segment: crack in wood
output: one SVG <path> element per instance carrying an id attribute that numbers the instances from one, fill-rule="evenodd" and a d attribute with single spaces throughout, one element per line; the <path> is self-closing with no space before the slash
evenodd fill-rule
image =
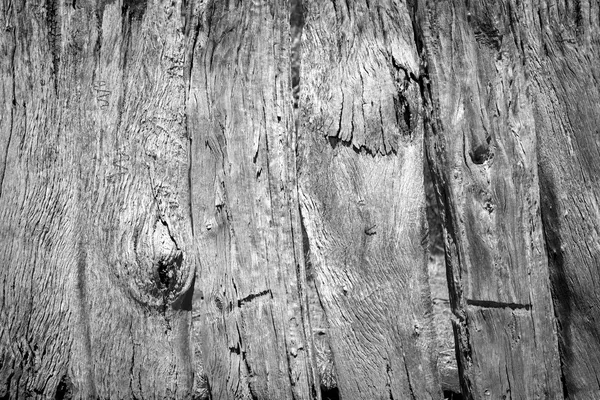
<path id="1" fill-rule="evenodd" d="M 408 387 L 410 395 L 411 400 L 416 400 L 417 397 L 416 397 L 414 389 L 411 380 L 410 372 L 406 361 L 406 357 L 403 350 L 403 363 L 406 375 Z M 390 400 L 394 400 L 391 390 L 390 393 Z M 390 371 L 391 373 L 391 368 Z"/>
<path id="2" fill-rule="evenodd" d="M 192 397 L 193 400 L 212 400 L 212 390 L 207 374 L 202 374 L 195 378 L 196 384 L 195 382 L 196 388 L 195 386 L 194 394 Z"/>
<path id="3" fill-rule="evenodd" d="M 55 91 L 58 95 L 58 79 L 60 59 L 61 37 L 61 32 L 62 28 L 61 23 L 61 13 L 59 0 L 46 0 L 46 18 L 48 33 L 49 48 L 51 53 L 55 87 Z"/>
<path id="4" fill-rule="evenodd" d="M 531 304 L 527 304 L 511 303 L 492 301 L 486 300 L 479 300 L 467 299 L 466 301 L 468 305 L 482 308 L 499 309 L 503 309 L 520 310 L 518 309 L 531 310 Z"/>
<path id="5" fill-rule="evenodd" d="M 392 379 L 391 373 L 392 369 L 389 363 L 389 361 L 386 366 L 386 370 L 387 378 L 386 386 L 388 390 L 388 400 L 394 400 L 393 392 L 391 387 Z"/>
<path id="6" fill-rule="evenodd" d="M 13 27 L 11 31 L 12 37 L 12 47 L 10 50 L 10 60 L 12 80 L 11 87 L 12 85 L 12 106 L 10 110 L 9 126 L 10 126 L 9 130 L 8 139 L 5 147 L 3 165 L 0 166 L 1 170 L 0 175 L 0 197 L 2 196 L 3 190 L 3 184 L 8 163 L 7 162 L 9 154 L 10 146 L 12 140 L 14 124 L 14 117 L 16 104 L 17 104 L 15 96 L 16 86 L 15 80 L 16 76 L 15 71 L 15 65 L 16 41 L 16 28 Z M 4 304 L 2 303 L 3 308 L 4 310 Z M 3 300 L 4 303 L 4 297 Z"/>
<path id="7" fill-rule="evenodd" d="M 246 369 L 246 377 L 248 378 L 254 375 L 252 368 L 246 354 L 246 351 L 244 350 L 242 334 L 241 335 L 240 327 L 238 323 L 236 323 L 236 328 L 238 335 L 238 342 L 236 346 L 240 352 L 232 352 L 241 356 L 241 360 Z M 248 382 L 247 386 L 248 394 L 251 400 L 259 400 L 252 387 Z M 270 290 L 267 291 L 270 292 Z"/>
<path id="8" fill-rule="evenodd" d="M 369 236 L 375 235 L 377 233 L 376 228 L 377 228 L 377 224 L 375 224 L 371 226 L 364 229 L 364 233 Z"/>
<path id="9" fill-rule="evenodd" d="M 302 43 L 302 34 L 304 23 L 304 8 L 301 0 L 292 0 L 291 4 L 290 23 L 291 36 L 290 59 L 291 80 L 293 100 L 293 107 L 298 108 L 300 88 L 300 78 Z"/>
<path id="10" fill-rule="evenodd" d="M 251 294 L 243 298 L 238 300 L 238 307 L 240 307 L 254 300 L 254 299 L 268 295 L 272 298 L 273 298 L 272 292 L 271 289 L 267 289 L 260 292 Z"/>

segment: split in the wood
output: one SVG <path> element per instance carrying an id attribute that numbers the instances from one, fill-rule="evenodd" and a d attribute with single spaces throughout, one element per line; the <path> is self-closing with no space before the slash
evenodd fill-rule
<path id="1" fill-rule="evenodd" d="M 377 228 L 377 224 L 375 224 L 371 226 L 364 229 L 364 233 L 369 236 L 375 235 L 377 233 L 376 228 Z"/>
<path id="2" fill-rule="evenodd" d="M 301 0 L 292 0 L 292 6 L 290 14 L 291 43 L 290 52 L 290 63 L 291 75 L 292 91 L 294 103 L 294 108 L 298 108 L 298 104 L 300 88 L 300 73 L 301 63 L 302 41 L 302 34 L 304 22 L 304 10 Z"/>
<path id="3" fill-rule="evenodd" d="M 477 300 L 467 299 L 466 301 L 468 305 L 484 308 L 508 309 L 515 310 L 523 309 L 524 310 L 531 310 L 531 304 L 508 303 L 484 300 Z"/>
<path id="4" fill-rule="evenodd" d="M 58 93 L 58 85 L 59 79 L 58 80 L 61 52 L 61 36 L 62 30 L 60 0 L 46 0 L 46 18 L 48 33 L 49 47 L 52 58 L 53 72 L 55 81 L 55 89 Z"/>
<path id="5" fill-rule="evenodd" d="M 195 376 L 194 383 L 194 387 L 192 399 L 195 400 L 207 400 L 212 399 L 211 389 L 208 378 L 206 374 L 202 374 L 198 376 Z"/>
<path id="6" fill-rule="evenodd" d="M 270 289 L 266 289 L 258 293 L 251 294 L 243 298 L 238 300 L 238 307 L 242 307 L 241 306 L 250 302 L 257 298 L 262 297 L 268 295 L 272 298 L 273 297 L 272 293 Z"/>
<path id="7" fill-rule="evenodd" d="M 239 343 L 238 343 L 234 346 L 230 346 L 229 349 L 230 352 L 236 354 L 240 355 L 241 353 L 241 351 Z"/>

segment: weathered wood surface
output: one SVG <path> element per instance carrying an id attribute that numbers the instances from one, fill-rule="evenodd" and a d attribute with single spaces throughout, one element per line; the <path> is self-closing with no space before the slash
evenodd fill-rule
<path id="1" fill-rule="evenodd" d="M 158 398 L 183 397 L 192 387 L 189 329 L 192 303 L 184 297 L 192 283 L 196 260 L 189 220 L 189 197 L 187 185 L 188 141 L 186 135 L 183 72 L 183 36 L 180 31 L 178 3 L 122 3 L 4 1 L 2 11 L 2 119 L 1 126 L 3 171 L 0 201 L 2 312 L 0 327 L 0 398 Z"/>
<path id="2" fill-rule="evenodd" d="M 596 1 L 463 1 L 337 0 L 119 1 L 1 0 L 0 19 L 0 258 L 0 398 L 123 398 L 322 399 L 441 398 L 427 269 L 423 158 L 427 152 L 443 211 L 446 253 L 461 386 L 467 399 L 600 398 L 599 284 L 598 137 L 600 4 Z"/>
<path id="3" fill-rule="evenodd" d="M 414 102 L 414 133 L 402 132 L 415 143 L 408 149 L 403 174 L 393 171 L 403 166 L 395 154 L 400 137 L 394 102 L 407 101 L 406 97 L 394 98 L 397 87 L 387 61 L 381 68 L 389 85 L 380 85 L 372 78 L 369 97 L 383 87 L 388 91 L 366 116 L 372 120 L 357 135 L 382 137 L 380 108 L 385 106 L 387 137 L 373 152 L 383 152 L 387 159 L 353 153 L 331 170 L 303 153 L 299 159 L 309 167 L 302 172 L 321 179 L 332 173 L 331 180 L 321 180 L 325 185 L 338 181 L 352 191 L 352 185 L 365 186 L 352 195 L 366 197 L 361 201 L 381 213 L 381 217 L 359 222 L 351 231 L 345 232 L 347 217 L 339 218 L 336 228 L 347 234 L 345 247 L 338 247 L 336 253 L 322 254 L 312 246 L 319 239 L 313 227 L 322 218 L 305 199 L 301 200 L 308 243 L 303 244 L 299 220 L 295 170 L 296 140 L 290 96 L 290 84 L 300 84 L 298 140 L 304 141 L 302 152 L 315 147 L 315 154 L 333 150 L 327 138 L 311 124 L 318 111 L 309 111 L 307 92 L 320 89 L 307 77 L 313 76 L 313 68 L 324 69 L 331 61 L 327 58 L 311 62 L 308 55 L 318 34 L 335 44 L 337 31 L 325 25 L 332 22 L 319 10 L 321 4 L 308 5 L 304 15 L 293 15 L 292 26 L 275 5 L 259 3 L 234 10 L 211 10 L 209 34 L 192 71 L 190 104 L 201 111 L 192 110 L 194 155 L 199 161 L 194 164 L 193 179 L 199 179 L 193 198 L 195 227 L 205 259 L 195 293 L 200 314 L 197 327 L 202 333 L 212 396 L 244 390 L 261 398 L 284 398 L 289 396 L 289 381 L 294 382 L 296 397 L 305 396 L 316 389 L 308 357 L 313 331 L 301 311 L 316 313 L 314 335 L 317 378 L 324 389 L 338 388 L 345 398 L 374 398 L 413 392 L 419 398 L 429 398 L 439 392 L 433 366 L 429 298 L 422 241 L 423 196 L 422 177 L 411 170 L 420 171 L 422 126 L 418 126 L 418 91 L 414 86 L 405 88 Z M 365 285 L 341 308 L 332 306 L 330 295 L 338 296 L 346 290 L 344 262 Z M 355 85 L 347 92 L 350 106 L 359 107 L 361 100 L 349 97 L 360 95 L 360 76 L 353 77 Z M 303 253 L 306 244 L 314 258 L 307 278 Z M 369 282 L 369 276 L 384 278 L 384 272 L 393 274 L 399 282 Z M 373 183 L 373 188 L 360 182 L 385 172 L 391 177 Z M 366 239 L 374 243 L 372 254 L 362 258 L 352 254 L 366 251 Z M 395 208 L 397 215 L 389 216 L 392 196 L 405 200 Z M 346 163 L 350 169 L 363 168 L 356 174 L 336 174 Z M 406 230 L 408 242 L 386 247 Z M 355 75 L 368 56 L 362 53 L 353 65 Z M 290 47 L 290 32 L 296 40 L 301 33 L 302 46 Z M 356 40 L 365 51 L 370 41 L 361 37 Z M 326 188 L 319 195 L 345 196 Z M 308 70 L 290 64 L 289 50 L 293 62 L 302 61 Z M 321 318 L 320 303 L 324 303 L 328 324 Z M 313 281 L 320 295 L 318 301 L 313 301 Z M 333 266 L 325 270 L 322 258 L 330 259 Z M 402 311 L 411 319 L 401 327 Z M 339 115 L 322 117 L 329 122 L 339 120 Z M 397 266 L 393 262 L 403 255 L 407 261 Z M 406 295 L 395 295 L 397 287 L 404 287 Z M 343 314 L 355 323 L 342 323 Z M 403 34 L 412 41 L 412 30 Z M 344 204 L 358 205 L 358 198 Z M 285 73 L 292 67 L 291 81 Z M 332 366 L 331 349 L 337 360 Z M 415 54 L 407 61 L 416 64 Z M 398 191 L 388 190 L 392 182 Z M 281 372 L 272 377 L 268 370 Z"/>
<path id="4" fill-rule="evenodd" d="M 535 129 L 531 103 L 526 95 L 526 79 L 508 14 L 500 4 L 479 2 L 468 8 L 461 3 L 443 1 L 429 4 L 432 18 L 427 25 L 431 30 L 425 32 L 433 103 L 433 118 L 440 118 L 432 126 L 427 141 L 435 176 L 445 209 L 447 264 L 451 271 L 450 289 L 463 391 L 473 398 L 562 398 L 560 367 L 549 281 L 540 212 Z"/>
<path id="5" fill-rule="evenodd" d="M 193 162 L 191 176 L 194 229 L 200 251 L 201 264 L 194 293 L 194 333 L 201 345 L 204 367 L 212 393 L 212 398 L 309 399 L 318 395 L 310 338 L 304 271 L 304 254 L 296 187 L 295 160 L 295 142 L 290 75 L 290 10 L 288 1 L 216 2 L 197 25 L 188 107 L 189 126 L 193 145 Z"/>
<path id="6" fill-rule="evenodd" d="M 521 29 L 525 61 L 531 82 L 530 95 L 532 99 L 536 128 L 541 197 L 541 210 L 550 269 L 562 362 L 565 394 L 571 399 L 585 399 L 600 398 L 600 210 L 598 206 L 600 187 L 598 179 L 600 170 L 600 3 L 596 1 L 579 1 L 571 2 L 549 1 L 539 5 L 522 5 L 515 11 L 523 15 Z"/>
<path id="7" fill-rule="evenodd" d="M 333 351 L 341 399 L 407 398 L 422 399 L 440 398 L 433 346 L 432 315 L 425 257 L 423 162 L 421 104 L 418 84 L 419 64 L 409 12 L 402 2 L 384 1 L 371 4 L 367 1 L 345 2 L 306 1 L 301 53 L 298 130 L 301 209 L 310 249 L 310 260 L 317 289 L 329 321 L 329 336 Z"/>
<path id="8" fill-rule="evenodd" d="M 425 158 L 424 169 L 424 179 L 426 199 L 426 210 L 428 233 L 428 271 L 431 294 L 431 300 L 433 308 L 433 324 L 435 331 L 435 341 L 437 357 L 437 367 L 439 375 L 440 384 L 445 393 L 449 392 L 457 394 L 461 393 L 454 340 L 452 309 L 450 305 L 445 257 L 444 238 L 442 223 L 442 209 L 436 195 L 435 186 L 432 180 L 431 170 Z"/>
<path id="9" fill-rule="evenodd" d="M 457 320 L 455 325 L 463 391 L 474 398 L 554 398 L 589 399 L 599 397 L 599 366 L 600 346 L 597 320 L 598 290 L 598 217 L 596 180 L 598 147 L 598 3 L 594 1 L 496 2 L 428 1 L 421 15 L 431 88 L 432 126 L 427 142 L 446 216 L 447 260 L 451 269 L 450 291 Z"/>

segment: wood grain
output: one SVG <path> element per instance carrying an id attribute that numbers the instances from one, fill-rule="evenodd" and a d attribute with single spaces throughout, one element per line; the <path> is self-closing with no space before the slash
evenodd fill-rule
<path id="1" fill-rule="evenodd" d="M 422 124 L 418 83 L 419 61 L 413 41 L 412 26 L 406 4 L 394 1 L 366 2 L 331 2 L 307 1 L 302 45 L 299 108 L 299 158 L 302 219 L 306 229 L 317 290 L 329 321 L 329 334 L 341 398 L 364 399 L 387 398 L 437 399 L 441 396 L 435 367 L 431 319 L 432 315 L 425 259 Z"/>
<path id="2" fill-rule="evenodd" d="M 581 313 L 581 322 L 593 319 L 587 311 L 574 311 L 573 302 L 582 295 L 592 304 L 595 300 L 589 286 L 575 283 L 590 272 L 584 266 L 594 261 L 594 252 L 587 244 L 595 242 L 594 236 L 580 236 L 576 247 L 572 229 L 565 237 L 561 229 L 571 218 L 565 210 L 575 203 L 558 204 L 562 191 L 558 182 L 575 182 L 563 165 L 575 165 L 572 156 L 589 166 L 583 159 L 585 152 L 595 151 L 592 127 L 596 119 L 586 100 L 576 106 L 575 90 L 585 98 L 594 98 L 593 68 L 587 62 L 592 53 L 590 22 L 592 5 L 581 2 L 477 2 L 444 1 L 423 3 L 427 11 L 421 11 L 424 43 L 429 63 L 432 122 L 427 141 L 441 199 L 445 205 L 447 258 L 452 274 L 450 285 L 463 387 L 463 392 L 474 398 L 505 396 L 509 398 L 592 398 L 597 396 L 597 373 L 588 366 L 598 364 L 594 324 L 570 323 Z M 584 244 L 587 252 L 579 253 L 579 262 L 566 261 L 563 255 Z M 568 36 L 569 29 L 575 29 L 580 39 L 567 43 L 550 32 Z M 577 212 L 572 226 L 587 226 L 588 212 Z M 567 150 L 576 137 L 586 141 L 585 150 Z M 559 74 L 581 68 L 577 79 L 566 80 Z M 570 188 L 591 196 L 584 204 L 594 204 L 592 193 L 584 183 L 580 189 Z M 579 176 L 587 167 L 577 167 Z M 563 49 L 559 56 L 552 48 Z"/>
<path id="3" fill-rule="evenodd" d="M 3 59 L 2 138 L 3 167 L 0 206 L 2 229 L 2 258 L 10 267 L 2 269 L 2 320 L 1 347 L 0 395 L 12 398 L 49 397 L 106 398 L 175 398 L 190 390 L 192 383 L 189 331 L 192 304 L 184 298 L 195 274 L 196 254 L 192 247 L 188 190 L 179 183 L 188 180 L 188 147 L 185 126 L 182 38 L 176 3 L 129 4 L 81 2 L 75 6 L 57 1 L 39 5 L 26 1 L 20 3 L 4 2 L 4 23 L 11 33 L 2 35 L 2 52 L 12 55 Z"/>
<path id="4" fill-rule="evenodd" d="M 539 5 L 522 5 L 514 10 L 521 15 L 521 34 L 525 62 L 531 78 L 530 95 L 532 99 L 536 130 L 541 199 L 541 211 L 549 262 L 563 369 L 564 392 L 571 399 L 600 398 L 600 351 L 599 298 L 600 224 L 598 173 L 598 157 L 600 148 L 598 103 L 600 99 L 598 62 L 600 58 L 599 33 L 599 3 L 595 1 L 566 2 L 549 1 Z"/>
<path id="5" fill-rule="evenodd" d="M 438 399 L 454 381 L 438 360 L 428 275 L 424 158 L 428 159 L 443 220 L 443 236 L 459 374 L 466 399 L 587 399 L 600 397 L 599 287 L 600 237 L 598 166 L 600 3 L 596 0 L 492 1 L 440 0 L 226 0 L 0 0 L 0 261 L 0 398 L 281 399 Z"/>
<path id="6" fill-rule="evenodd" d="M 192 188 L 194 229 L 200 251 L 201 263 L 194 295 L 194 332 L 198 340 L 213 398 L 299 399 L 318 398 L 313 372 L 312 349 L 305 291 L 304 254 L 299 216 L 295 168 L 295 145 L 289 53 L 291 44 L 289 3 L 285 1 L 216 2 L 198 22 L 198 33 L 191 76 L 188 113 L 193 146 Z"/>

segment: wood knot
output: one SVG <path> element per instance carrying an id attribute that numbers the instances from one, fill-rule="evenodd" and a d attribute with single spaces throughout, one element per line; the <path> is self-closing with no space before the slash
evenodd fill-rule
<path id="1" fill-rule="evenodd" d="M 177 287 L 182 277 L 180 276 L 183 259 L 183 254 L 165 221 L 160 219 L 156 224 L 153 234 L 152 246 L 153 250 L 153 265 L 156 267 L 154 281 L 157 288 L 163 296 L 171 297 L 171 294 L 177 291 Z"/>
<path id="2" fill-rule="evenodd" d="M 159 217 L 146 220 L 145 224 L 136 226 L 133 233 L 133 254 L 125 254 L 126 259 L 117 265 L 116 275 L 126 287 L 135 300 L 149 306 L 164 307 L 170 305 L 177 308 L 180 300 L 191 287 L 194 274 L 194 267 L 192 262 L 186 259 L 185 249 L 180 246 L 171 227 L 164 218 Z"/>
<path id="3" fill-rule="evenodd" d="M 166 222 L 160 219 L 160 222 L 156 224 L 153 234 L 153 245 L 154 261 L 156 265 L 160 264 L 171 265 L 182 255 L 175 239 L 173 238 Z"/>

